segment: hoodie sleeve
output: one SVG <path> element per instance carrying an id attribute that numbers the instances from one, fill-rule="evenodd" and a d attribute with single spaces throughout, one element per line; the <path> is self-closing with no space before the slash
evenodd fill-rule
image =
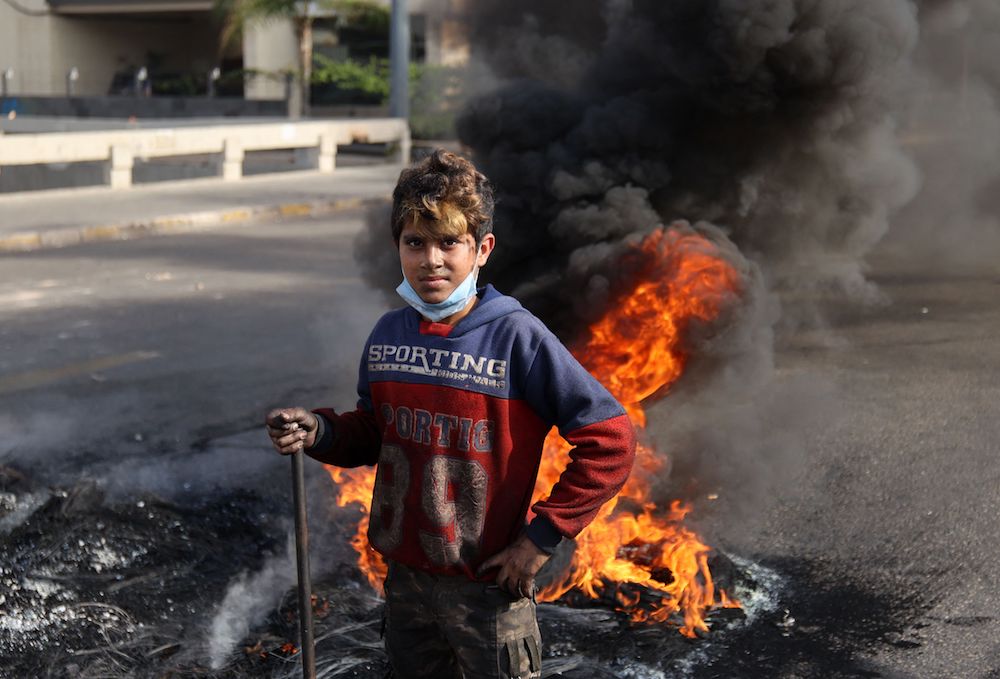
<path id="1" fill-rule="evenodd" d="M 367 361 L 370 339 L 365 346 L 359 369 L 358 390 L 359 399 L 355 411 L 337 414 L 332 408 L 320 408 L 313 411 L 320 419 L 321 431 L 319 439 L 314 443 L 313 447 L 305 451 L 307 455 L 323 463 L 344 467 L 354 467 L 377 464 L 381 444 L 381 433 L 374 411 L 368 378 Z"/>
<path id="2" fill-rule="evenodd" d="M 627 480 L 634 460 L 636 441 L 634 429 L 624 409 L 604 387 L 584 369 L 554 335 L 546 331 L 538 347 L 526 380 L 525 395 L 532 408 L 544 419 L 554 424 L 565 439 L 571 444 L 570 461 L 546 498 L 536 503 L 532 508 L 536 515 L 528 529 L 528 535 L 542 550 L 550 551 L 558 541 L 558 536 L 574 537 L 593 520 L 601 506 L 616 495 Z"/>

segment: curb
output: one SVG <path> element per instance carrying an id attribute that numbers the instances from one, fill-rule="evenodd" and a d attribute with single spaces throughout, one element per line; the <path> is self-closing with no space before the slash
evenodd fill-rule
<path id="1" fill-rule="evenodd" d="M 22 252 L 71 246 L 85 243 L 139 238 L 157 235 L 195 232 L 217 226 L 248 221 L 275 221 L 287 217 L 320 216 L 360 208 L 375 202 L 381 202 L 379 198 L 343 198 L 335 200 L 291 203 L 180 214 L 113 224 L 37 231 L 18 232 L 0 237 L 0 252 Z"/>

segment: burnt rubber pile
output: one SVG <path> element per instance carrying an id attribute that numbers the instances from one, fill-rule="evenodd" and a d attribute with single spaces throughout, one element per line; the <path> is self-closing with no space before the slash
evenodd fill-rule
<path id="1" fill-rule="evenodd" d="M 271 510 L 250 494 L 224 494 L 198 506 L 180 506 L 148 496 L 119 503 L 106 503 L 96 483 L 86 480 L 69 489 L 34 489 L 23 475 L 7 467 L 0 478 L 1 527 L 6 531 L 0 553 L 0 672 L 12 677 L 160 676 L 168 668 L 186 665 L 194 670 L 204 649 L 196 647 L 214 603 L 220 600 L 230 579 L 239 571 L 258 567 L 267 554 L 284 544 L 284 535 L 270 534 L 257 517 Z"/>

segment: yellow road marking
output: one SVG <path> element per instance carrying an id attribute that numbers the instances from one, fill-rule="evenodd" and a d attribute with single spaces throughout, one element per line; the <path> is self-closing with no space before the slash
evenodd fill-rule
<path id="1" fill-rule="evenodd" d="M 159 352 L 147 351 L 135 351 L 129 353 L 98 358 L 71 364 L 62 367 L 30 371 L 0 378 L 0 395 L 47 385 L 65 379 L 138 362 L 154 359 L 160 356 Z"/>

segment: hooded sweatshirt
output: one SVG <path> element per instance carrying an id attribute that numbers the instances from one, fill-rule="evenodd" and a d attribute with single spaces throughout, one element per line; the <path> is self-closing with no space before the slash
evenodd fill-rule
<path id="1" fill-rule="evenodd" d="M 582 367 L 550 331 L 515 300 L 486 285 L 470 313 L 453 326 L 425 321 L 410 307 L 389 312 L 379 320 L 366 343 L 359 373 L 357 410 L 340 415 L 327 408 L 315 411 L 330 425 L 308 454 L 320 461 L 344 467 L 378 464 L 368 534 L 370 542 L 384 557 L 427 572 L 473 577 L 479 564 L 512 543 L 524 529 L 546 435 L 554 425 L 573 447 L 566 467 L 546 498 L 530 507 L 535 515 L 527 529 L 529 539 L 548 552 L 563 537 L 575 537 L 622 487 L 631 469 L 635 448 L 635 432 L 621 405 Z"/>

